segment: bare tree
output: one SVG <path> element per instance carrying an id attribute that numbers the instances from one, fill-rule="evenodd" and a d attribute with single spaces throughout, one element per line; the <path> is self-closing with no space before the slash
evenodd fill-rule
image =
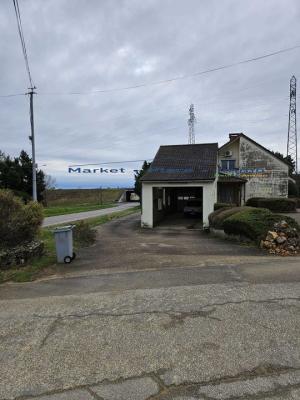
<path id="1" fill-rule="evenodd" d="M 46 190 L 52 190 L 56 188 L 56 179 L 50 175 L 45 175 L 45 180 Z"/>

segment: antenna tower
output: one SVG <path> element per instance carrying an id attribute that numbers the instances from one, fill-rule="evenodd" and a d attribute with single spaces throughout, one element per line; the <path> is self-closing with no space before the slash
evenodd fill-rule
<path id="1" fill-rule="evenodd" d="M 189 134 L 188 139 L 188 143 L 191 144 L 195 144 L 195 135 L 194 126 L 196 122 L 196 120 L 194 112 L 194 106 L 195 105 L 191 104 L 189 109 L 189 113 L 190 117 L 188 120 Z"/>
<path id="2" fill-rule="evenodd" d="M 290 155 L 295 163 L 295 172 L 298 173 L 298 165 L 297 142 L 297 131 L 296 108 L 296 77 L 292 76 L 290 80 L 290 94 L 289 117 L 288 130 L 287 151 L 287 155 Z"/>

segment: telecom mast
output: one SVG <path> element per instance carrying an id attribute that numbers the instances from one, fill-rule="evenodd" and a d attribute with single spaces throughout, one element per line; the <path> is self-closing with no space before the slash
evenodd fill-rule
<path id="1" fill-rule="evenodd" d="M 188 120 L 189 134 L 188 139 L 188 143 L 191 144 L 195 144 L 195 136 L 194 125 L 196 122 L 196 120 L 194 112 L 194 106 L 195 105 L 191 104 L 189 109 L 189 113 L 190 117 Z"/>
<path id="2" fill-rule="evenodd" d="M 287 155 L 290 155 L 295 163 L 295 172 L 298 173 L 298 165 L 297 142 L 297 131 L 296 108 L 296 77 L 292 76 L 290 80 L 290 96 L 289 117 L 288 132 L 287 151 Z"/>

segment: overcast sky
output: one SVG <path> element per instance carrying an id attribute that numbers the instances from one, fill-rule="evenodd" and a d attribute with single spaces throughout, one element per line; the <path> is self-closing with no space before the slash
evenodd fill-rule
<path id="1" fill-rule="evenodd" d="M 211 73 L 169 83 L 149 86 L 135 89 L 83 95 L 65 95 L 52 93 L 88 92 L 96 90 L 120 88 L 172 78 L 236 62 L 300 44 L 300 2 L 296 0 L 221 0 L 19 0 L 24 32 L 31 71 L 38 94 L 35 98 L 35 114 L 37 162 L 42 169 L 56 178 L 58 187 L 128 186 L 133 183 L 132 173 L 120 174 L 71 175 L 66 172 L 69 164 L 106 163 L 109 168 L 138 168 L 140 164 L 109 164 L 113 161 L 152 159 L 160 144 L 185 144 L 188 138 L 187 122 L 189 105 L 194 102 L 196 118 L 196 142 L 217 142 L 221 145 L 227 140 L 229 132 L 243 132 L 270 149 L 286 152 L 288 117 L 289 81 L 291 76 L 299 71 L 300 49 L 262 60 Z M 18 35 L 12 0 L 0 0 L 0 95 L 23 93 L 29 85 Z M 9 155 L 17 155 L 22 148 L 32 154 L 28 137 L 30 133 L 27 96 L 0 98 L 0 149 Z"/>

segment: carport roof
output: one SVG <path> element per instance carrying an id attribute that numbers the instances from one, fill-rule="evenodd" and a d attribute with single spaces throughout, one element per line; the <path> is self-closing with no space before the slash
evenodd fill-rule
<path id="1" fill-rule="evenodd" d="M 210 180 L 214 180 L 216 176 L 217 167 L 218 143 L 209 143 L 207 144 L 170 145 L 160 147 L 149 169 L 141 179 L 143 181 L 187 181 Z"/>

